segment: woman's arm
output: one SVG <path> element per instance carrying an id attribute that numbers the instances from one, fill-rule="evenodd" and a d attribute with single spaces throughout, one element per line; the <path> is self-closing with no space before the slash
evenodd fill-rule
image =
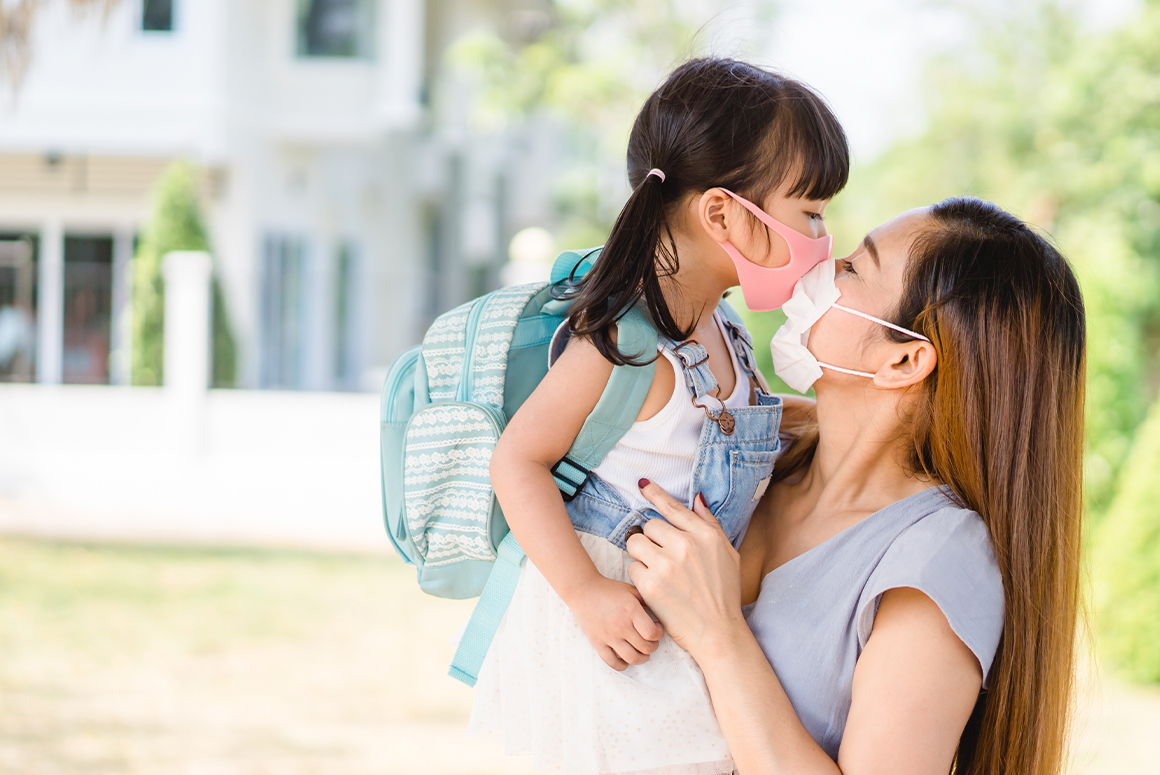
<path id="1" fill-rule="evenodd" d="M 572 611 L 604 661 L 616 669 L 646 661 L 662 635 L 662 629 L 648 616 L 631 585 L 601 577 L 576 535 L 550 470 L 566 453 L 601 396 L 613 367 L 588 340 L 574 340 L 508 424 L 492 454 L 489 470 L 494 489 L 509 526 L 524 551 Z"/>
<path id="2" fill-rule="evenodd" d="M 952 631 L 936 604 L 916 590 L 892 590 L 884 595 L 871 636 L 855 670 L 852 704 L 837 765 L 808 734 L 740 612 L 740 558 L 709 511 L 698 501 L 695 515 L 651 483 L 642 490 L 669 522 L 654 519 L 645 526 L 645 534 L 629 539 L 629 553 L 640 562 L 629 567 L 629 575 L 670 634 L 694 656 L 704 673 L 717 717 L 741 775 L 773 773 L 832 774 L 900 773 L 904 775 L 945 775 L 979 689 L 981 674 L 977 660 Z"/>

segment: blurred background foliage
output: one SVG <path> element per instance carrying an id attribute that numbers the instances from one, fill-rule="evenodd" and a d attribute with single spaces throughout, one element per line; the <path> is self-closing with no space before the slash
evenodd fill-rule
<path id="1" fill-rule="evenodd" d="M 163 257 L 173 251 L 211 251 L 200 206 L 197 174 L 189 163 L 177 162 L 168 167 L 159 179 L 154 194 L 154 208 L 138 246 L 133 266 L 133 308 L 132 385 L 163 385 L 164 291 L 162 264 Z M 236 379 L 236 349 L 219 281 L 215 274 L 212 284 L 212 386 L 217 387 L 233 387 Z"/>
<path id="2" fill-rule="evenodd" d="M 1046 233 L 1072 261 L 1084 289 L 1089 325 L 1088 429 L 1085 474 L 1091 540 L 1100 547 L 1093 570 L 1098 633 L 1112 665 L 1137 681 L 1160 682 L 1160 461 L 1160 404 L 1152 410 L 1153 421 L 1142 424 L 1157 394 L 1160 359 L 1160 0 L 1145 0 L 1134 19 L 1114 29 L 1089 30 L 1076 10 L 1058 3 L 1014 2 L 999 13 L 966 3 L 940 3 L 958 10 L 973 27 L 972 44 L 930 61 L 925 81 L 926 126 L 918 135 L 901 140 L 871 161 L 856 160 L 848 188 L 836 198 L 826 217 L 840 255 L 854 248 L 865 232 L 904 210 L 965 193 L 992 200 Z M 624 142 L 639 105 L 667 70 L 684 58 L 708 52 L 744 56 L 744 51 L 715 52 L 699 18 L 679 3 L 651 0 L 637 4 L 631 15 L 607 0 L 557 3 L 556 17 L 545 16 L 514 40 L 481 33 L 465 39 L 452 52 L 452 63 L 484 85 L 477 112 L 481 127 L 528 120 L 557 120 L 573 136 L 578 171 L 557 204 L 570 223 L 556 240 L 564 248 L 601 242 L 620 204 L 598 206 L 600 177 L 581 161 L 593 153 L 624 182 Z M 747 319 L 756 341 L 767 341 L 782 321 L 777 313 L 748 314 Z M 758 348 L 763 371 L 773 375 L 767 350 Z"/>
<path id="3" fill-rule="evenodd" d="M 672 0 L 636 0 L 630 4 L 613 0 L 557 0 L 544 12 L 524 12 L 506 34 L 481 29 L 463 36 L 449 51 L 449 65 L 474 83 L 478 97 L 472 114 L 476 129 L 487 133 L 518 122 L 551 121 L 567 141 L 568 164 L 552 185 L 553 198 L 564 225 L 556 235 L 556 245 L 571 247 L 602 243 L 627 194 L 624 170 L 624 153 L 633 120 L 647 96 L 677 63 L 710 50 L 721 26 L 739 22 L 713 3 L 697 4 Z M 745 5 L 743 14 L 751 29 L 766 29 L 776 10 L 776 0 L 756 0 Z M 733 35 L 731 56 L 743 56 L 760 43 Z"/>

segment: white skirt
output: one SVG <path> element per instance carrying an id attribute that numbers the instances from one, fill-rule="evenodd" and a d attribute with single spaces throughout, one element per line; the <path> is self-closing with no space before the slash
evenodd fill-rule
<path id="1" fill-rule="evenodd" d="M 734 765 L 713 711 L 703 675 L 691 656 L 666 634 L 647 662 L 619 672 L 603 663 L 570 611 L 529 560 L 478 677 L 468 733 L 483 735 L 499 741 L 508 755 L 531 754 L 534 768 L 581 775 L 730 775 Z M 627 553 L 606 540 L 578 532 L 581 541 L 602 575 L 628 583 L 627 568 L 632 561 Z"/>

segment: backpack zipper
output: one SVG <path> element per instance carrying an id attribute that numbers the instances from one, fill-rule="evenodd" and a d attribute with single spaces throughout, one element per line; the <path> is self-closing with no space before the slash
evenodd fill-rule
<path id="1" fill-rule="evenodd" d="M 386 380 L 389 386 L 384 395 L 394 396 L 402 381 L 403 377 L 416 362 L 421 354 L 422 346 L 417 345 L 404 352 L 396 362 Z M 382 422 L 399 422 L 395 415 L 396 407 L 392 404 L 386 412 L 381 412 Z"/>
<path id="2" fill-rule="evenodd" d="M 474 346 L 476 330 L 486 302 L 487 296 L 483 296 L 472 307 L 467 320 L 465 332 L 465 351 L 461 378 L 457 394 L 456 400 L 460 402 L 471 402 L 472 387 L 471 378 L 473 366 Z"/>

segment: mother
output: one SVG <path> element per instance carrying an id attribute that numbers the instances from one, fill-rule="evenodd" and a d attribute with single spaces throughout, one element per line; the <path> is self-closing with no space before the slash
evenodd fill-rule
<path id="1" fill-rule="evenodd" d="M 1084 403 L 1085 319 L 1077 282 L 1061 254 L 1016 218 L 979 199 L 954 199 L 904 214 L 871 232 L 853 254 L 836 266 L 842 305 L 924 335 L 928 342 L 843 311 L 828 311 L 812 328 L 807 345 L 819 361 L 871 374 L 871 379 L 828 369 L 815 384 L 818 422 L 789 444 L 738 553 L 699 501 L 696 515 L 644 480 L 643 492 L 665 514 L 628 542 L 631 578 L 670 634 L 694 656 L 703 670 L 722 729 L 741 773 L 948 773 L 1058 773 L 1063 763 L 1075 647 L 1081 528 L 1081 456 Z"/>

